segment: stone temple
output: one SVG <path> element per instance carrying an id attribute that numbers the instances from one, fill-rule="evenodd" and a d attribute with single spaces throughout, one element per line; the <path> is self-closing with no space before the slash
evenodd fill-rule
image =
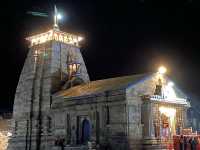
<path id="1" fill-rule="evenodd" d="M 163 139 L 169 139 L 174 135 L 180 133 L 181 129 L 187 125 L 187 117 L 186 112 L 190 105 L 185 95 L 166 75 L 159 73 L 150 73 L 125 76 L 94 81 L 90 80 L 80 49 L 79 43 L 82 38 L 73 34 L 62 32 L 57 28 L 27 38 L 30 43 L 29 51 L 22 71 L 20 77 L 15 96 L 12 128 L 12 137 L 9 143 L 8 150 L 51 150 L 56 149 L 55 143 L 56 139 L 65 139 L 66 150 L 69 147 L 81 147 L 91 141 L 102 150 L 109 146 L 113 150 L 128 150 L 142 149 L 146 143 L 161 143 Z"/>

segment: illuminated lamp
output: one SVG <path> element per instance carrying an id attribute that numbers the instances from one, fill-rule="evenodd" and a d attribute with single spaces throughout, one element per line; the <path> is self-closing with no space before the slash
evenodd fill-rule
<path id="1" fill-rule="evenodd" d="M 161 106 L 160 108 L 159 106 L 159 110 L 161 114 L 164 114 L 168 117 L 174 117 L 176 114 L 176 109 L 172 108 L 165 107 Z"/>
<path id="2" fill-rule="evenodd" d="M 68 63 L 69 71 L 68 69 L 70 76 L 72 76 L 76 75 L 79 69 L 80 65 L 80 63 L 70 63 L 69 65 Z"/>
<path id="3" fill-rule="evenodd" d="M 168 86 L 173 87 L 174 85 L 174 83 L 173 82 L 169 82 L 168 85 Z"/>
<path id="4" fill-rule="evenodd" d="M 162 67 L 159 67 L 158 72 L 161 74 L 165 74 L 167 70 L 164 66 L 160 66 Z"/>
<path id="5" fill-rule="evenodd" d="M 78 39 L 78 41 L 82 41 L 83 39 L 84 38 L 79 36 Z"/>
<path id="6" fill-rule="evenodd" d="M 36 49 L 33 56 L 36 57 L 38 57 L 39 53 L 38 49 L 37 51 Z"/>
<path id="7" fill-rule="evenodd" d="M 10 137 L 12 136 L 12 133 L 11 132 L 7 132 L 7 136 Z"/>

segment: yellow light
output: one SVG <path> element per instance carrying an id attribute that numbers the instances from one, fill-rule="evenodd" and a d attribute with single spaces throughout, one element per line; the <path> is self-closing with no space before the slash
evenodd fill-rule
<path id="1" fill-rule="evenodd" d="M 176 93 L 173 87 L 174 85 L 174 83 L 170 81 L 167 85 L 164 85 L 163 90 L 164 95 L 169 99 L 171 100 L 175 100 L 173 99 L 176 98 Z"/>
<path id="2" fill-rule="evenodd" d="M 163 106 L 159 107 L 159 109 L 160 113 L 166 115 L 168 117 L 174 117 L 176 114 L 176 109 L 172 108 L 164 107 Z"/>
<path id="3" fill-rule="evenodd" d="M 172 136 L 176 133 L 175 124 L 176 109 L 167 107 L 160 106 L 162 107 L 159 107 L 159 109 L 160 113 L 166 115 L 168 118 L 169 116 L 169 121 L 170 127 L 169 125 L 170 133 L 171 133 L 170 136 Z"/>
<path id="4" fill-rule="evenodd" d="M 13 135 L 12 134 L 11 132 L 7 132 L 7 136 L 9 137 Z"/>
<path id="5" fill-rule="evenodd" d="M 160 67 L 159 67 L 158 71 L 161 75 L 162 74 L 166 73 L 167 69 L 163 66 L 162 66 Z"/>
<path id="6" fill-rule="evenodd" d="M 62 42 L 64 43 L 73 45 L 78 46 L 78 42 L 84 39 L 82 38 L 84 37 L 82 37 L 75 35 L 67 33 L 57 31 L 53 30 L 50 30 L 50 31 L 40 34 L 39 34 L 31 37 L 25 38 L 31 42 L 31 46 L 32 46 L 44 43 L 48 41 L 54 40 L 57 41 Z"/>
<path id="7" fill-rule="evenodd" d="M 78 41 L 82 41 L 83 39 L 84 38 L 79 36 L 78 39 Z"/>
<path id="8" fill-rule="evenodd" d="M 72 70 L 74 71 L 72 72 L 76 72 L 76 64 L 73 64 Z"/>

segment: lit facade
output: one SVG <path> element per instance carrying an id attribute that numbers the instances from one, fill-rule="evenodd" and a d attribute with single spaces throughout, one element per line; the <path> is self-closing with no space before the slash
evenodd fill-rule
<path id="1" fill-rule="evenodd" d="M 67 33 L 52 29 L 47 32 L 40 34 L 35 35 L 27 38 L 26 39 L 30 41 L 30 46 L 32 46 L 42 44 L 46 42 L 54 40 L 55 41 L 61 42 L 67 44 L 77 46 L 79 46 L 79 42 L 83 39 L 81 36 L 79 36 L 72 34 Z"/>
<path id="2" fill-rule="evenodd" d="M 179 133 L 178 129 L 184 128 L 187 122 L 186 110 L 190 105 L 185 96 L 172 82 L 166 75 L 157 73 L 134 75 L 94 81 L 90 81 L 85 64 L 80 51 L 78 42 L 82 39 L 78 36 L 66 33 L 54 29 L 47 32 L 26 38 L 30 41 L 30 48 L 21 74 L 16 92 L 14 105 L 13 124 L 12 138 L 11 138 L 8 150 L 37 150 L 41 149 L 45 150 L 56 149 L 55 141 L 61 138 L 65 139 L 65 144 L 69 146 L 85 145 L 88 141 L 92 141 L 102 149 L 109 145 L 114 149 L 141 149 L 144 144 L 155 139 L 168 139 L 175 134 Z"/>

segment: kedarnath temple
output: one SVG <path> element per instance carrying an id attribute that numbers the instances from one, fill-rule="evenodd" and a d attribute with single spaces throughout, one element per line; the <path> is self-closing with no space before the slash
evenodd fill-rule
<path id="1" fill-rule="evenodd" d="M 113 150 L 139 150 L 144 148 L 147 143 L 161 144 L 166 139 L 171 139 L 173 135 L 180 134 L 182 128 L 186 127 L 187 121 L 187 117 L 186 113 L 190 105 L 185 95 L 164 73 L 164 68 L 161 68 L 160 72 L 140 74 L 119 77 L 94 81 L 90 80 L 80 49 L 79 43 L 83 38 L 76 35 L 60 31 L 58 27 L 56 15 L 55 17 L 54 27 L 49 31 L 26 38 L 30 43 L 29 51 L 22 71 L 20 77 L 15 96 L 12 128 L 12 137 L 9 143 L 8 150 L 57 150 L 56 142 L 59 138 L 64 140 L 66 150 L 75 148 L 84 149 L 84 145 L 87 145 L 89 141 L 98 148 L 103 150 L 108 147 Z"/>

